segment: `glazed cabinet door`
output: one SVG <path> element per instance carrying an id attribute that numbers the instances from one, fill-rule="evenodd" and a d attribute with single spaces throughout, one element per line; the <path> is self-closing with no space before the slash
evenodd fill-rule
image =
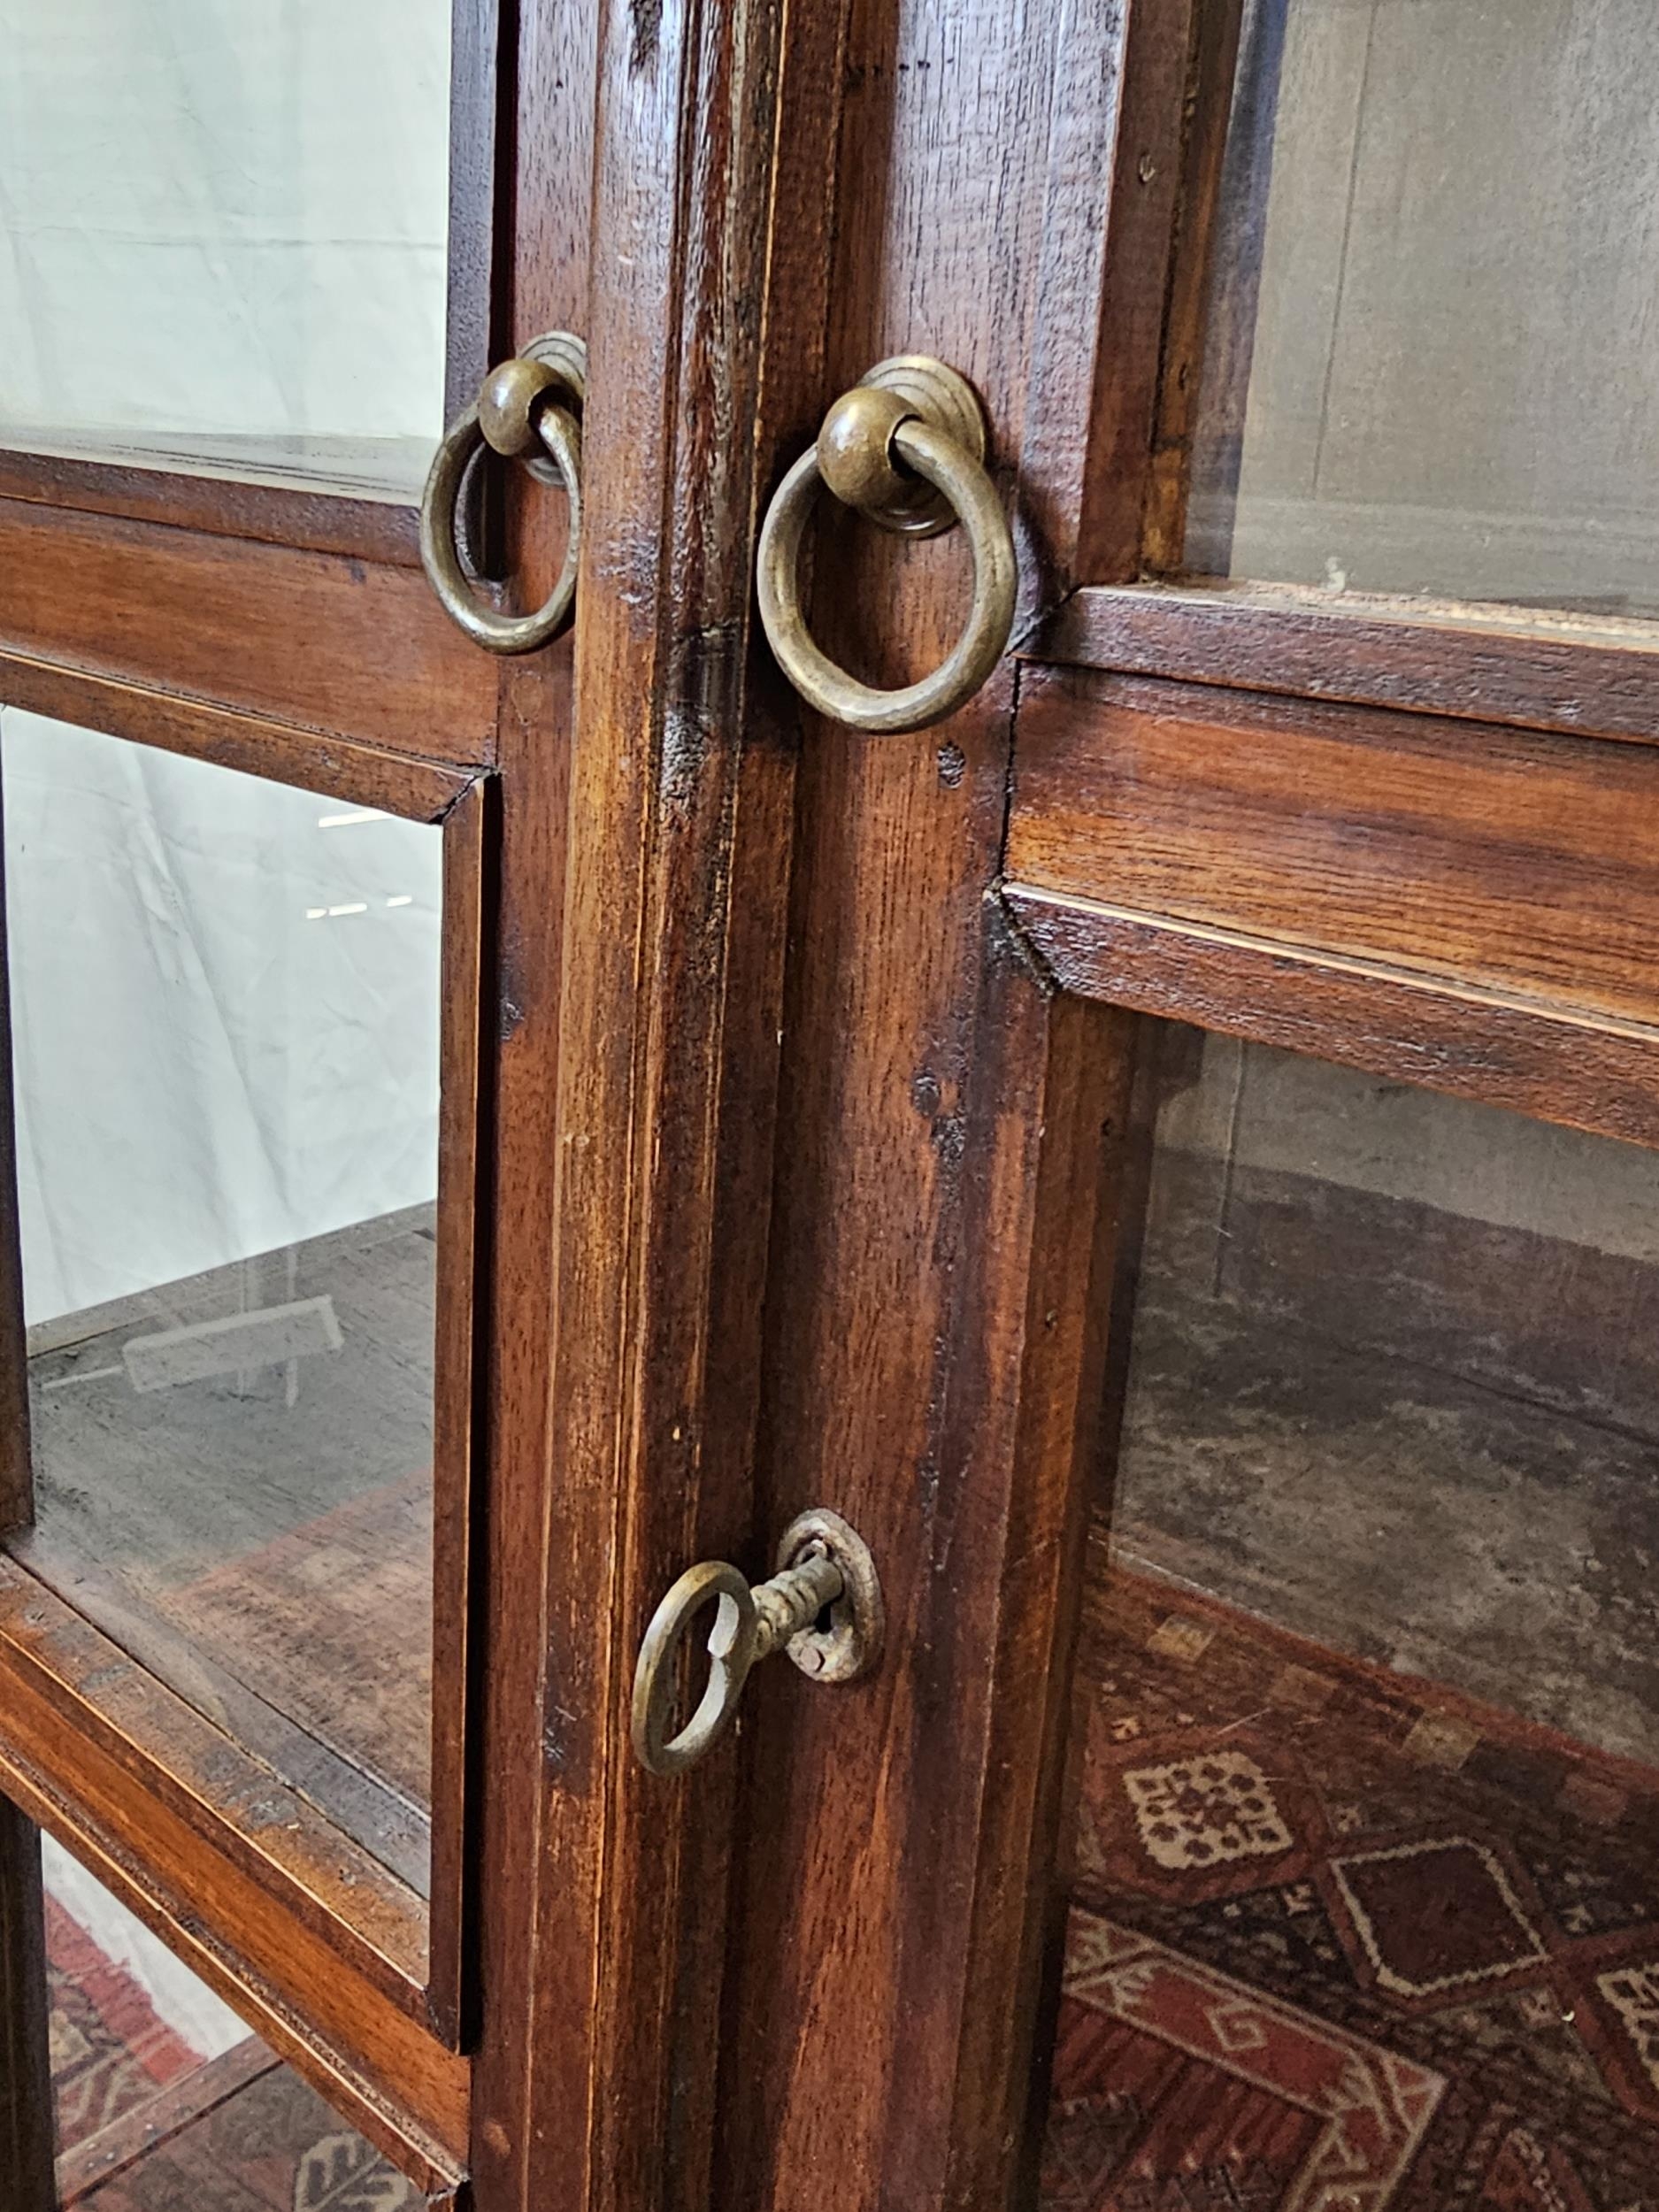
<path id="1" fill-rule="evenodd" d="M 495 1810 L 531 1785 L 541 1732 L 537 1518 L 547 1463 L 546 1414 L 524 1380 L 546 1372 L 552 1221 L 539 1105 L 548 1086 L 569 703 L 568 603 L 574 569 L 580 379 L 595 80 L 589 26 L 491 7 L 180 4 L 8 11 L 1 105 L 0 781 L 4 781 L 7 1053 L 0 1203 L 0 1788 L 45 1834 L 55 2053 L 81 1989 L 58 1943 L 164 1939 L 213 2005 L 243 2016 L 268 2068 L 288 2061 L 409 2177 L 373 2187 L 449 2203 L 471 2169 L 487 1944 L 526 1955 L 521 1864 L 534 1832 Z M 449 441 L 466 477 L 428 499 L 426 559 L 454 602 L 452 619 L 423 571 L 421 491 L 447 425 L 465 417 L 486 366 L 552 333 L 561 411 L 534 471 Z M 8 1993 L 21 2052 L 39 2047 L 33 1832 L 7 1812 Z M 39 2155 L 7 2204 L 58 2203 Z M 58 2194 L 72 2190 L 60 2078 Z M 562 604 L 533 636 L 523 623 L 557 590 Z"/>
<path id="2" fill-rule="evenodd" d="M 1409 2171 L 1494 2204 L 1540 2172 L 1571 2202 L 1640 2203 L 1655 2161 L 1641 2012 L 1653 1967 L 1652 1740 L 1640 1727 L 1642 1576 L 1653 1525 L 1641 1331 L 1659 1098 L 1648 932 L 1656 756 L 1647 229 L 1651 54 L 1633 9 L 1156 0 L 1003 7 L 863 0 L 790 16 L 770 105 L 716 88 L 703 114 L 763 116 L 775 212 L 753 541 L 776 673 L 754 677 L 748 743 L 791 732 L 787 853 L 755 825 L 747 915 L 789 876 L 751 1506 L 741 1536 L 693 1529 L 660 1572 L 726 1556 L 757 1583 L 797 1514 L 828 1507 L 868 1545 L 887 1604 L 880 1664 L 842 1687 L 759 1663 L 728 1741 L 648 1799 L 658 1838 L 736 1802 L 719 2035 L 666 2113 L 696 2135 L 726 2212 L 1030 2204 L 1393 2202 Z M 1352 1691 L 1356 1739 L 1444 1782 L 1433 1818 L 1524 1822 L 1530 1774 L 1573 1821 L 1574 1881 L 1619 1862 L 1621 1931 L 1540 1902 L 1554 1877 L 1491 1843 L 1460 1861 L 1524 1955 L 1474 1959 L 1383 1897 L 1391 1850 L 1419 1851 L 1432 1820 L 1387 1832 L 1399 1771 L 1343 1797 L 1339 1715 L 1302 1714 L 1307 1791 L 1273 1767 L 1272 1699 L 1333 1697 L 1378 1653 L 1421 1682 Z M 1472 2040 L 1504 1977 L 1532 1991 L 1533 2045 L 1594 2087 L 1594 2118 L 1505 2116 Z M 1260 1998 L 1272 1874 L 1281 1921 L 1302 1885 L 1356 1992 L 1298 2020 Z M 731 717 L 687 711 L 662 752 L 664 787 L 689 789 Z M 1484 1482 L 1525 1525 L 1502 1580 L 1475 1539 Z M 706 345 L 746 296 L 697 232 Z M 741 381 L 684 430 L 726 449 L 756 403 Z M 1514 1582 L 1540 1621 L 1538 1682 L 1515 1689 Z M 1575 1548 L 1563 1500 L 1601 1497 L 1606 1548 Z M 1612 1665 L 1635 1703 L 1593 1723 L 1593 1665 Z M 743 634 L 709 626 L 682 646 L 698 677 Z M 918 356 L 966 380 L 972 413 L 931 396 Z M 1269 1614 L 1260 1648 L 1217 1626 L 1218 1603 Z M 1169 1933 L 1184 1895 L 1212 1912 L 1192 1956 Z M 929 538 L 917 522 L 926 478 L 961 523 Z M 711 1982 L 696 1952 L 678 1986 L 705 2026 Z M 1005 543 L 971 474 L 978 423 Z M 731 178 L 718 132 L 685 176 Z M 1244 2138 L 1207 2135 L 1214 2113 L 1247 2108 Z M 1326 1678 L 1297 1637 L 1347 1650 Z M 1112 1579 L 1113 1543 L 1152 1574 Z"/>

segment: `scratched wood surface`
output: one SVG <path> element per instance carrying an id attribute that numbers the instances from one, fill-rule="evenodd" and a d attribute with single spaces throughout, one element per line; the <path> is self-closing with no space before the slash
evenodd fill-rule
<path id="1" fill-rule="evenodd" d="M 1659 878 L 1658 771 L 1650 749 L 1436 718 L 1089 673 L 1030 670 L 1025 683 L 1007 865 L 1019 882 L 1147 915 L 1202 922 L 1263 940 L 1358 956 L 1578 1013 L 1653 1025 L 1659 1016 L 1649 953 Z"/>
<path id="2" fill-rule="evenodd" d="M 1125 1122 L 1131 1030 L 1050 992 L 995 910 L 1015 688 L 1006 667 L 967 710 L 927 735 L 873 741 L 803 716 L 756 1529 L 820 1502 L 845 1514 L 872 1545 L 888 1594 L 891 1645 L 875 1679 L 841 1693 L 779 1670 L 754 1685 L 741 1803 L 745 1853 L 726 2008 L 718 2158 L 725 2204 L 801 2212 L 833 2190 L 853 2206 L 995 2207 L 1017 2187 L 1050 1916 L 1061 1743 L 1047 1686 L 1064 1678 L 1080 1553 L 1071 1536 L 1098 1376 L 1089 1292 L 1117 1216 L 1099 1180 Z M 928 350 L 970 374 L 987 403 L 995 468 L 1015 502 L 1029 610 L 1125 539 L 1120 495 L 1140 510 L 1164 278 L 1139 243 L 1109 273 L 1100 242 L 1167 233 L 1172 187 L 1139 129 L 1172 86 L 1177 132 L 1187 23 L 1184 8 L 945 6 L 865 0 L 849 11 L 822 404 L 887 353 Z M 825 644 L 867 678 L 896 684 L 937 661 L 962 618 L 961 548 L 881 543 L 864 527 L 826 517 L 818 526 L 813 617 Z M 1126 43 L 1148 70 L 1142 105 L 1118 98 Z M 1114 349 L 1094 321 L 1109 292 L 1137 334 Z"/>

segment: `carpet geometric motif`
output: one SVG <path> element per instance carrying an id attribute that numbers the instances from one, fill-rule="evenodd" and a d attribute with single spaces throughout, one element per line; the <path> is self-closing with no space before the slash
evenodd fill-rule
<path id="1" fill-rule="evenodd" d="M 1405 1998 L 1438 1996 L 1506 1975 L 1546 1960 L 1548 1950 L 1527 1918 L 1501 1861 L 1491 1848 L 1467 1837 L 1425 1839 L 1331 1860 L 1330 1869 L 1363 1955 L 1379 1985 Z"/>
<path id="2" fill-rule="evenodd" d="M 1193 1759 L 1127 1771 L 1122 1778 L 1143 1847 L 1157 1865 L 1173 1871 L 1257 1857 L 1278 1857 L 1293 1847 L 1294 1840 L 1280 1815 L 1267 1778 L 1253 1760 L 1236 1751 L 1217 1751 Z"/>
<path id="3" fill-rule="evenodd" d="M 165 2108 L 167 2117 L 152 2147 L 110 2178 L 92 2180 L 71 2200 L 74 2212 L 416 2212 L 426 2198 L 335 2116 L 298 2077 L 273 2062 L 228 2097 L 210 2088 L 215 2072 L 158 2019 L 145 1991 L 49 1896 L 46 1913 L 54 2098 L 59 2156 L 81 2147 L 97 2170 L 101 2131 L 120 2121 L 119 2135 Z"/>
<path id="4" fill-rule="evenodd" d="M 1355 2212 L 1383 2212 L 1419 2145 L 1446 2085 L 1434 2072 L 1294 2010 L 1122 1928 L 1079 1912 L 1074 1918 L 1065 1987 L 1074 2015 L 1095 2011 L 1138 2030 L 1143 2041 L 1186 2057 L 1190 2084 L 1207 2083 L 1203 2100 L 1212 2111 L 1244 2092 L 1260 2122 L 1277 2108 L 1279 2141 L 1295 2144 L 1294 2168 L 1287 2164 L 1281 2179 L 1298 2205 L 1340 2204 Z M 1148 2187 L 1163 2182 L 1161 2146 L 1144 2141 L 1136 2147 L 1124 2180 Z M 1063 2062 L 1089 2044 L 1079 2029 L 1065 2041 L 1056 2089 L 1064 2097 L 1079 2086 Z M 1248 2158 L 1251 2146 L 1220 2146 L 1211 2170 L 1223 2173 Z M 1203 2153 L 1189 2142 L 1180 2161 L 1188 2180 L 1204 2170 Z"/>
<path id="5" fill-rule="evenodd" d="M 1597 1986 L 1625 2028 L 1637 2058 L 1654 2087 L 1659 2090 L 1659 1964 L 1648 1963 L 1627 1967 L 1598 1978 Z"/>
<path id="6" fill-rule="evenodd" d="M 1433 1688 L 1331 1654 L 1185 1593 L 1120 1573 L 1091 1585 L 1073 1733 L 1080 1768 L 1076 1876 L 1042 2183 L 1044 2212 L 1659 2212 L 1659 1777 Z"/>
<path id="7" fill-rule="evenodd" d="M 54 1899 L 46 1900 L 50 2049 L 58 2149 L 72 2149 L 150 2099 L 191 2068 L 192 2052 L 157 2018 L 143 1989 L 123 1969 L 108 1959 Z"/>

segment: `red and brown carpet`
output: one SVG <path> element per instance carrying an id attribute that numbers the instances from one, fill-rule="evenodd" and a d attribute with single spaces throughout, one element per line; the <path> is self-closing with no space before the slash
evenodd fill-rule
<path id="1" fill-rule="evenodd" d="M 1113 1576 L 1096 1586 L 1086 1626 L 1078 1868 L 1044 2169 L 1044 2212 L 1659 2212 L 1659 1777 L 1416 1683 L 1333 1655 L 1160 1585 Z"/>
<path id="2" fill-rule="evenodd" d="M 73 2150 L 193 2069 L 196 2056 L 157 2016 L 142 1987 L 119 1966 L 105 1957 L 90 1938 L 52 1898 L 46 1904 L 51 2044 L 58 2151 Z"/>
<path id="3" fill-rule="evenodd" d="M 411 2212 L 420 2200 L 416 2191 L 254 2038 L 215 2060 L 204 2062 L 158 2019 L 144 1990 L 50 1898 L 47 1931 L 60 2199 L 76 2212 Z"/>

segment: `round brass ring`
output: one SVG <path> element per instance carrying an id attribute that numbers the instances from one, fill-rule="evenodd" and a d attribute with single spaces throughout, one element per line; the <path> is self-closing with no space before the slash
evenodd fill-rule
<path id="1" fill-rule="evenodd" d="M 480 603 L 459 557 L 456 531 L 458 500 L 467 471 L 485 444 L 476 406 L 469 409 L 447 434 L 434 459 L 420 504 L 420 557 L 429 581 L 444 609 L 469 637 L 487 649 L 503 655 L 524 654 L 545 645 L 569 626 L 574 604 L 581 532 L 580 432 L 573 413 L 557 402 L 542 406 L 535 419 L 536 433 L 566 492 L 569 506 L 568 540 L 564 564 L 551 595 L 537 611 L 515 617 L 502 614 Z M 543 465 L 536 461 L 532 471 L 539 474 Z"/>
<path id="2" fill-rule="evenodd" d="M 989 476 L 979 462 L 953 437 L 911 416 L 894 429 L 891 449 L 900 462 L 941 493 L 968 533 L 975 574 L 969 618 L 954 649 L 939 668 L 907 688 L 883 691 L 858 681 L 829 659 L 810 636 L 798 592 L 798 562 L 801 542 L 821 479 L 816 448 L 809 449 L 786 475 L 768 511 L 761 533 L 758 565 L 758 597 L 763 625 L 774 654 L 795 688 L 817 711 L 867 732 L 889 734 L 920 730 L 955 713 L 987 680 L 1006 648 L 1014 618 L 1018 577 L 1011 533 Z"/>
<path id="3" fill-rule="evenodd" d="M 722 1562 L 704 1562 L 682 1573 L 656 1610 L 641 1646 L 634 1679 L 631 1719 L 632 1743 L 640 1761 L 652 1774 L 671 1778 L 699 1762 L 723 1732 L 733 1718 L 755 1657 L 758 1617 L 747 1579 L 735 1567 Z M 714 1599 L 718 1606 L 708 1642 L 710 1676 L 692 1719 L 676 1735 L 669 1736 L 679 1684 L 680 1644 L 692 1621 Z"/>

